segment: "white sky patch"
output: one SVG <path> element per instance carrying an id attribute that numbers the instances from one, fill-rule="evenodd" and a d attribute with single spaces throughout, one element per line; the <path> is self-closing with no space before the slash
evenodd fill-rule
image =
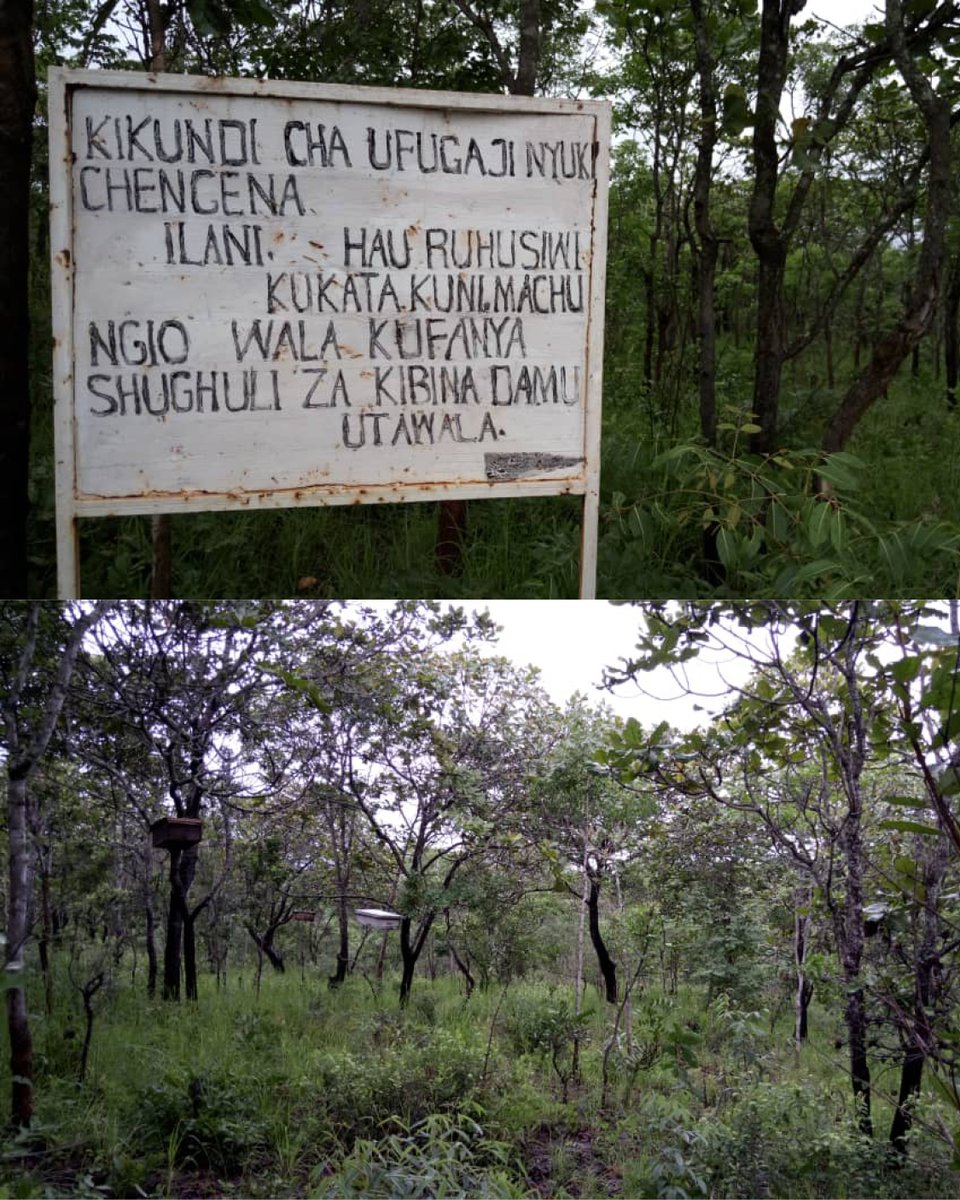
<path id="1" fill-rule="evenodd" d="M 664 721 L 685 732 L 705 723 L 730 700 L 730 685 L 744 684 L 749 667 L 729 654 L 716 655 L 703 650 L 697 661 L 685 665 L 686 681 L 699 695 L 687 695 L 683 681 L 664 668 L 638 676 L 637 683 L 623 684 L 612 693 L 601 687 L 604 667 L 618 667 L 620 659 L 633 656 L 642 619 L 641 609 L 631 605 L 616 605 L 606 601 L 556 601 L 492 600 L 462 603 L 464 610 L 488 611 L 495 622 L 503 628 L 495 651 L 520 666 L 538 666 L 543 686 L 554 701 L 562 706 L 576 691 L 584 694 L 595 707 L 607 703 L 622 718 L 634 717 L 649 729 Z"/>

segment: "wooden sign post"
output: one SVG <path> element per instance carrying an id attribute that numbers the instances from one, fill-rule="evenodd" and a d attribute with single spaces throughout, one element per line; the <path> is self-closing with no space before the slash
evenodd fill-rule
<path id="1" fill-rule="evenodd" d="M 53 273 L 59 589 L 63 599 L 79 595 L 78 517 L 311 505 L 575 494 L 584 495 L 581 595 L 594 595 L 598 496 L 604 263 L 610 110 L 605 103 L 179 76 L 54 69 L 50 71 L 51 227 Z"/>

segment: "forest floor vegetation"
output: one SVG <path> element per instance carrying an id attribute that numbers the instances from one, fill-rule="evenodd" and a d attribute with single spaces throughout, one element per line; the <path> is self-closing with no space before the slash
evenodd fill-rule
<path id="1" fill-rule="evenodd" d="M 891 1156 L 880 1134 L 872 1142 L 858 1135 L 837 1032 L 813 1021 L 809 1042 L 798 1055 L 792 1043 L 788 1010 L 740 1012 L 722 995 L 709 1004 L 703 989 L 682 986 L 671 996 L 652 984 L 634 995 L 632 1041 L 609 1043 L 613 1010 L 588 986 L 583 1016 L 575 1017 L 570 985 L 528 981 L 464 996 L 453 978 L 418 979 L 406 1011 L 398 1010 L 394 982 L 354 977 L 332 992 L 312 969 L 265 977 L 258 993 L 251 971 L 232 974 L 225 989 L 204 976 L 198 1003 L 176 1005 L 145 999 L 141 983 L 117 982 L 98 1004 L 86 1080 L 77 1082 L 83 1017 L 65 985 L 54 1015 L 36 1019 L 36 1122 L 30 1133 L 6 1139 L 0 1152 L 0 1195 L 19 1198 L 52 1196 L 581 1197 L 946 1197 L 960 1194 L 960 1177 L 939 1127 L 950 1119 L 925 1092 L 904 1164 Z M 876 1129 L 888 1124 L 897 1066 L 876 1072 Z"/>

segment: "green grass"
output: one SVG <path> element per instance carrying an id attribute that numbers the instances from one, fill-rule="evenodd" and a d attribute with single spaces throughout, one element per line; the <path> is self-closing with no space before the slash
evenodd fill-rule
<path id="1" fill-rule="evenodd" d="M 138 1195 L 354 1196 L 447 1195 L 532 1196 L 951 1196 L 960 1188 L 946 1145 L 929 1131 L 939 1117 L 932 1097 L 925 1097 L 909 1163 L 893 1169 L 883 1144 L 896 1080 L 893 1066 L 875 1071 L 876 1139 L 867 1143 L 855 1132 L 842 1051 L 833 1048 L 834 1026 L 815 1009 L 810 1044 L 797 1056 L 790 1039 L 787 1014 L 772 1022 L 767 1011 L 743 1012 L 690 986 L 669 997 L 652 986 L 634 998 L 634 1054 L 614 1053 L 607 1107 L 599 1111 L 603 1050 L 612 1026 L 612 1009 L 588 986 L 579 1070 L 565 1103 L 549 1051 L 549 1012 L 573 1009 L 569 984 L 531 981 L 464 999 L 454 978 L 417 979 L 408 1010 L 399 1012 L 392 978 L 377 995 L 367 981 L 354 978 L 332 993 L 318 976 L 266 976 L 258 996 L 249 973 L 234 974 L 226 991 L 203 977 L 197 1004 L 152 1003 L 126 983 L 116 985 L 97 1018 L 86 1084 L 76 1083 L 78 1038 L 63 1035 L 77 1026 L 65 980 L 53 1018 L 35 1014 L 37 1121 L 29 1139 L 7 1140 L 0 1163 L 0 1194 L 15 1196 Z"/>

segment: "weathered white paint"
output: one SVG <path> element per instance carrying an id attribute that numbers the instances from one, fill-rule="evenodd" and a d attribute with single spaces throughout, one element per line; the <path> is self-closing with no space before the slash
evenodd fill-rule
<path id="1" fill-rule="evenodd" d="M 114 514 L 572 493 L 586 497 L 581 594 L 591 596 L 595 570 L 609 106 L 604 103 L 53 69 L 50 84 L 58 521 L 61 595 L 77 593 L 76 517 Z"/>
<path id="2" fill-rule="evenodd" d="M 371 909 L 357 909 L 356 916 L 358 921 L 362 926 L 386 930 L 399 928 L 404 918 L 399 914 L 387 910 Z"/>

